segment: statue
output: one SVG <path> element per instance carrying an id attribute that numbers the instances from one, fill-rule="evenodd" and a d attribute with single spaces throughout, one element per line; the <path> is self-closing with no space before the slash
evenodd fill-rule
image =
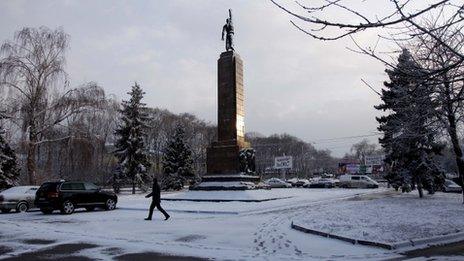
<path id="1" fill-rule="evenodd" d="M 234 28 L 232 22 L 232 16 L 231 9 L 229 9 L 229 18 L 226 19 L 226 23 L 223 27 L 222 34 L 222 40 L 224 40 L 224 33 L 226 33 L 226 51 L 234 51 L 233 42 Z"/>
<path id="2" fill-rule="evenodd" d="M 239 153 L 240 171 L 240 172 L 244 173 L 249 174 L 255 173 L 256 169 L 255 160 L 255 152 L 253 148 L 244 148 L 246 149 L 242 149 Z"/>

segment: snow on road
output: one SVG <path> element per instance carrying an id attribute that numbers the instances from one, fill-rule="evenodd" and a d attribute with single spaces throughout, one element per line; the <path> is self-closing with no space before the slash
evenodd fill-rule
<path id="1" fill-rule="evenodd" d="M 393 257 L 397 255 L 385 250 L 356 245 L 306 234 L 290 229 L 291 220 L 302 215 L 319 204 L 362 193 L 380 192 L 383 190 L 301 189 L 273 189 L 273 196 L 289 195 L 293 198 L 256 203 L 232 202 L 222 202 L 218 203 L 204 202 L 163 201 L 166 210 L 172 211 L 172 219 L 163 222 L 161 213 L 156 212 L 155 220 L 149 222 L 142 220 L 146 215 L 149 201 L 141 196 L 122 196 L 118 205 L 120 209 L 108 212 L 104 211 L 87 212 L 83 211 L 68 216 L 58 214 L 44 215 L 39 212 L 0 215 L 0 245 L 10 248 L 14 251 L 3 256 L 14 255 L 40 248 L 45 246 L 24 244 L 24 239 L 46 239 L 61 243 L 85 242 L 98 245 L 99 247 L 84 250 L 78 254 L 107 260 L 120 253 L 153 252 L 221 259 L 292 260 L 335 259 L 343 260 L 352 259 L 378 259 L 386 257 Z M 184 212 L 194 209 L 201 210 L 233 211 L 237 214 L 204 214 Z M 120 249 L 117 251 L 109 251 L 109 249 Z"/>

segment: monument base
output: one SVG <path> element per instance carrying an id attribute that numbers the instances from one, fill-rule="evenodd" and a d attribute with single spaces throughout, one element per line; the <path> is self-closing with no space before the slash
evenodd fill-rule
<path id="1" fill-rule="evenodd" d="M 189 188 L 191 190 L 201 191 L 228 190 L 247 190 L 254 189 L 258 188 L 256 184 L 260 182 L 260 177 L 251 175 L 243 174 L 232 174 L 230 175 L 206 175 L 202 177 L 202 182 L 196 185 Z"/>

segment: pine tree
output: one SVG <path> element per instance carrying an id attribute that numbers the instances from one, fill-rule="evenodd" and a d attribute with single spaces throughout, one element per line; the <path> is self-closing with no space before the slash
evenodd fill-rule
<path id="1" fill-rule="evenodd" d="M 443 146 L 434 140 L 438 132 L 431 123 L 434 116 L 436 106 L 433 101 L 431 87 L 427 84 L 425 71 L 415 62 L 408 50 L 404 49 L 398 60 L 398 64 L 394 70 L 386 70 L 391 82 L 385 82 L 381 97 L 383 103 L 375 107 L 376 109 L 390 112 L 390 114 L 377 118 L 379 125 L 378 130 L 384 133 L 384 137 L 379 140 L 386 153 L 386 162 L 390 167 L 386 179 L 397 188 L 401 187 L 403 192 L 409 192 L 417 186 L 419 197 L 423 196 L 422 188 L 424 187 L 432 194 L 444 181 L 444 176 L 439 166 L 434 161 L 434 155 L 440 154 Z"/>
<path id="2" fill-rule="evenodd" d="M 116 147 L 115 154 L 118 158 L 120 166 L 122 177 L 130 179 L 132 183 L 132 193 L 135 194 L 135 188 L 136 184 L 142 184 L 149 181 L 148 170 L 151 165 L 146 150 L 144 140 L 146 137 L 145 129 L 147 128 L 147 124 L 148 116 L 147 116 L 145 104 L 141 102 L 144 94 L 145 94 L 136 82 L 129 94 L 131 100 L 122 102 L 121 117 L 121 123 L 115 133 L 118 137 L 115 146 Z"/>
<path id="3" fill-rule="evenodd" d="M 20 173 L 19 169 L 17 165 L 17 159 L 14 151 L 9 145 L 6 141 L 4 137 L 4 130 L 0 126 L 0 190 L 13 186 L 17 185 L 17 181 L 19 177 Z"/>
<path id="4" fill-rule="evenodd" d="M 185 181 L 194 179 L 195 177 L 192 166 L 193 162 L 191 155 L 192 155 L 191 151 L 185 141 L 184 132 L 182 126 L 178 125 L 175 130 L 174 134 L 169 139 L 165 149 L 162 161 L 163 165 L 163 188 L 166 189 L 180 190 L 183 186 Z"/>

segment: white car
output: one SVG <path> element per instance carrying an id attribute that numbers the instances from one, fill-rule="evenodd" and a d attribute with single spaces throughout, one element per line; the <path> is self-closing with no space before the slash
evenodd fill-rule
<path id="1" fill-rule="evenodd" d="M 288 180 L 287 179 L 287 183 L 289 183 L 294 187 L 303 187 L 308 184 L 310 183 L 308 179 L 301 179 L 297 178 L 293 178 Z"/>
<path id="2" fill-rule="evenodd" d="M 16 186 L 3 191 L 0 194 L 0 209 L 2 213 L 8 213 L 12 210 L 15 210 L 17 212 L 25 212 L 34 206 L 35 195 L 39 187 L 37 186 Z"/>
<path id="3" fill-rule="evenodd" d="M 292 186 L 291 184 L 284 181 L 280 179 L 276 178 L 272 178 L 265 181 L 265 183 L 269 185 L 272 188 L 291 188 Z"/>
<path id="4" fill-rule="evenodd" d="M 461 186 L 460 186 L 453 181 L 448 179 L 446 179 L 444 184 L 443 187 L 443 192 L 450 192 L 461 193 L 462 191 L 462 190 Z"/>
<path id="5" fill-rule="evenodd" d="M 315 178 L 317 179 L 313 179 L 310 183 L 305 185 L 304 187 L 309 188 L 334 188 L 336 185 L 336 180 L 331 178 Z"/>
<path id="6" fill-rule="evenodd" d="M 339 186 L 343 188 L 377 188 L 379 187 L 379 183 L 369 177 L 365 175 L 356 175 L 344 174 L 346 175 L 341 175 L 339 178 Z"/>

